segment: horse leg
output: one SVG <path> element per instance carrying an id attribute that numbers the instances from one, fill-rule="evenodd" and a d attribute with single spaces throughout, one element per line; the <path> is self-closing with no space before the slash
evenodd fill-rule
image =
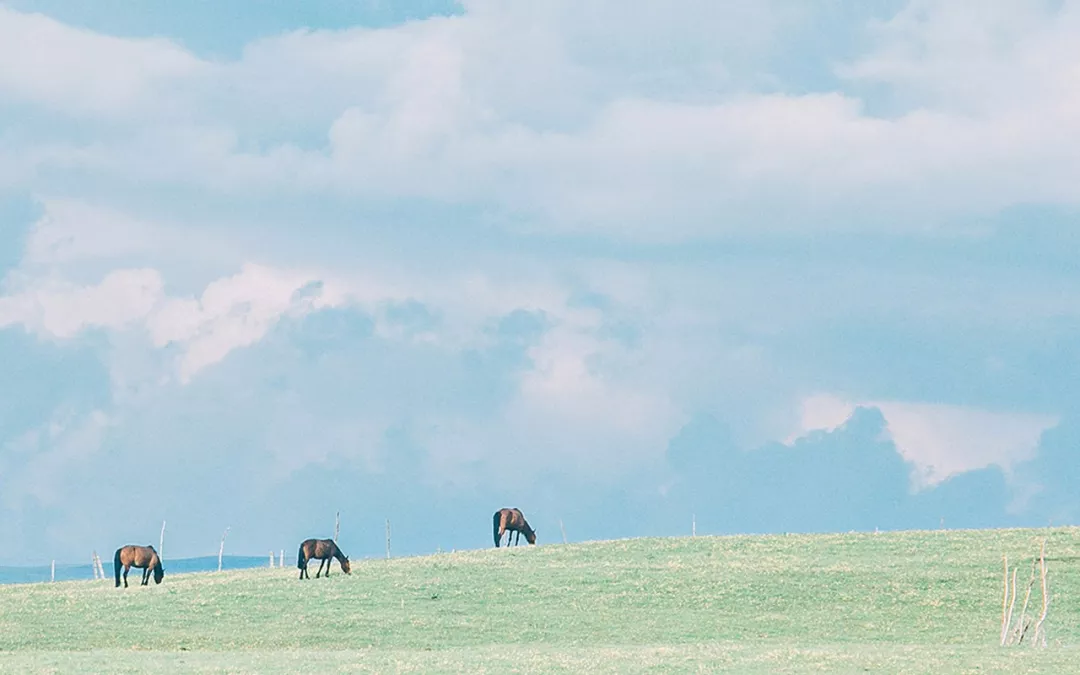
<path id="1" fill-rule="evenodd" d="M 145 586 L 148 585 L 149 578 L 151 570 L 149 564 L 143 571 L 142 576 L 141 585 Z"/>
<path id="2" fill-rule="evenodd" d="M 128 583 L 127 579 L 130 568 L 130 564 L 124 564 L 123 577 L 124 587 L 126 588 L 128 587 Z"/>
<path id="3" fill-rule="evenodd" d="M 323 568 L 325 561 L 324 559 L 320 559 L 320 565 L 317 571 L 316 579 L 317 577 L 317 579 L 321 577 Z"/>

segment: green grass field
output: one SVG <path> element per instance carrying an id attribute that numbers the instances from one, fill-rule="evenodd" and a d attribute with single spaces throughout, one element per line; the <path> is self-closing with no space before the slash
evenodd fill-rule
<path id="1" fill-rule="evenodd" d="M 866 534 L 708 537 L 634 540 L 473 551 L 414 558 L 354 562 L 353 574 L 300 582 L 295 568 L 168 576 L 160 587 L 114 589 L 111 582 L 76 582 L 0 587 L 0 672 L 213 672 L 246 673 L 339 672 L 508 673 L 512 672 L 967 673 L 1080 673 L 1080 528 L 1048 530 L 951 531 Z M 1023 563 L 1021 585 L 1028 579 L 1030 560 L 1044 536 L 1048 542 L 1051 596 L 1047 648 L 1000 647 L 1002 552 Z"/>

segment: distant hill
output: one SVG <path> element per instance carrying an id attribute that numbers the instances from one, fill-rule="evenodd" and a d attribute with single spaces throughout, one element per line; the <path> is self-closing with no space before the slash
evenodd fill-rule
<path id="1" fill-rule="evenodd" d="M 0 584 L 11 584 L 49 582 L 51 577 L 51 566 L 0 566 Z M 190 558 L 164 559 L 166 574 L 217 571 L 218 559 L 216 555 Z M 269 555 L 261 556 L 223 556 L 222 568 L 231 570 L 269 567 Z M 56 581 L 93 580 L 92 566 L 88 563 L 80 565 L 56 565 Z M 113 577 L 113 560 L 103 558 L 102 563 L 107 577 Z M 286 566 L 295 566 L 295 560 L 286 560 Z M 131 582 L 131 573 L 129 573 L 129 585 Z"/>

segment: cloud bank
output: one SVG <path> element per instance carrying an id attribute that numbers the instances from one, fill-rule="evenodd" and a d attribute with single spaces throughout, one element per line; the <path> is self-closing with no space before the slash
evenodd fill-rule
<path id="1" fill-rule="evenodd" d="M 344 21 L 266 9 L 231 33 L 213 8 L 170 7 L 129 20 L 46 7 L 28 1 L 0 6 L 0 360 L 6 388 L 0 399 L 0 537 L 65 560 L 120 537 L 142 538 L 163 517 L 176 524 L 175 553 L 198 553 L 228 524 L 239 547 L 279 549 L 340 509 L 354 515 L 357 542 L 375 538 L 389 511 L 407 524 L 438 512 L 447 522 L 437 546 L 484 545 L 483 521 L 499 506 L 519 505 L 547 530 L 560 518 L 580 537 L 681 532 L 691 511 L 709 532 L 1065 522 L 1080 513 L 1067 485 L 1079 378 L 1080 279 L 1068 254 L 1080 240 L 1076 195 L 1080 2 L 825 4 L 672 2 L 660 9 L 605 2 L 520 5 L 474 0 L 426 14 L 416 7 Z M 408 551 L 434 548 L 418 527 L 403 540 Z M 132 515 L 120 487 L 157 506 Z M 605 526 L 584 524 L 595 511 L 613 514 Z"/>

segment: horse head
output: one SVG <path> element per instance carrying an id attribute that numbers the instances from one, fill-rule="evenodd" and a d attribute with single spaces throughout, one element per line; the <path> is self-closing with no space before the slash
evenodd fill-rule
<path id="1" fill-rule="evenodd" d="M 344 573 L 349 574 L 351 569 L 349 560 L 346 555 L 340 562 L 341 568 Z"/>
<path id="2" fill-rule="evenodd" d="M 526 538 L 528 543 L 535 545 L 537 537 L 537 530 L 531 530 L 526 533 Z"/>
<path id="3" fill-rule="evenodd" d="M 153 569 L 153 575 L 155 584 L 159 584 L 163 581 L 164 573 L 163 567 L 159 561 L 157 565 Z"/>

